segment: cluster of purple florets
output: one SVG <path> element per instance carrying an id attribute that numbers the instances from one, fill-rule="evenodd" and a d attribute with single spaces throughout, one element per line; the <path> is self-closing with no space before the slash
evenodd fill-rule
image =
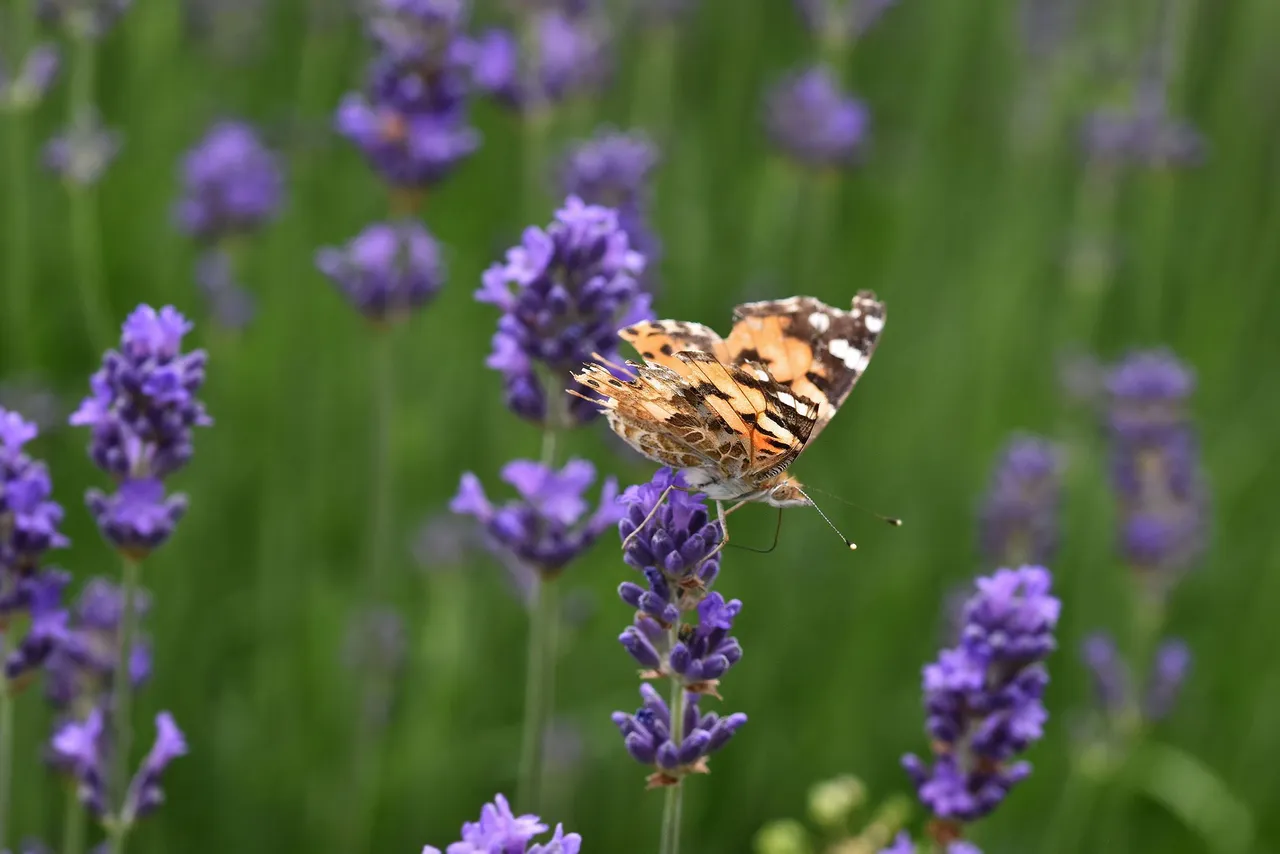
<path id="1" fill-rule="evenodd" d="M 633 249 L 614 209 L 586 204 L 571 196 L 546 229 L 527 228 L 520 245 L 508 250 L 505 261 L 490 266 L 475 297 L 502 310 L 488 365 L 503 374 L 507 405 L 518 416 L 541 423 L 550 421 L 552 429 L 585 423 L 598 413 L 596 403 L 566 394 L 570 373 L 600 355 L 611 361 L 618 360 L 618 329 L 651 317 L 650 298 L 638 281 L 646 259 Z M 548 414 L 553 400 L 559 413 Z"/>
<path id="2" fill-rule="evenodd" d="M 1050 563 L 1058 546 L 1062 464 L 1061 453 L 1051 442 L 1031 436 L 1019 436 L 1011 440 L 1002 451 L 981 509 L 979 523 L 979 542 L 984 560 L 991 566 Z"/>
<path id="3" fill-rule="evenodd" d="M 193 430 L 213 423 L 197 395 L 204 383 L 206 355 L 202 349 L 184 353 L 180 345 L 193 326 L 171 306 L 157 311 L 144 305 L 135 310 L 124 324 L 119 347 L 106 353 L 101 367 L 91 378 L 91 393 L 71 417 L 71 424 L 92 428 L 90 455 L 96 465 L 115 479 L 118 489 L 112 494 L 90 489 L 86 500 L 104 536 L 120 551 L 138 558 L 166 541 L 186 509 L 186 496 L 165 494 L 164 480 L 187 464 L 193 453 Z"/>
<path id="4" fill-rule="evenodd" d="M 1016 569 L 1002 569 L 977 581 L 977 591 L 964 607 L 964 627 L 958 645 L 942 651 L 937 661 L 924 668 L 926 727 L 933 746 L 933 764 L 912 754 L 902 760 L 917 789 L 918 797 L 936 818 L 956 825 L 989 815 L 1004 799 L 1010 789 L 1030 773 L 1030 764 L 1015 759 L 1042 736 L 1047 714 L 1042 699 L 1049 678 L 1043 662 L 1056 645 L 1054 634 L 1061 605 L 1051 593 L 1052 579 L 1048 569 L 1026 566 Z"/>
<path id="5" fill-rule="evenodd" d="M 624 560 L 644 575 L 646 585 L 624 582 L 618 590 L 622 601 L 637 610 L 633 622 L 618 639 L 640 667 L 642 679 L 670 679 L 683 694 L 680 720 L 672 721 L 672 710 L 650 683 L 641 684 L 643 705 L 634 715 L 616 711 L 613 716 L 632 758 L 655 769 L 649 779 L 650 786 L 677 785 L 686 774 L 707 772 L 707 758 L 726 744 L 747 719 L 745 714 L 720 715 L 699 710 L 703 696 L 719 697 L 720 678 L 742 658 L 741 646 L 730 633 L 743 604 L 709 590 L 719 573 L 723 532 L 718 521 L 711 521 L 705 497 L 683 490 L 677 474 L 662 468 L 651 482 L 630 487 L 620 497 L 626 512 L 618 527 L 624 542 Z M 689 613 L 696 613 L 697 623 L 683 622 Z"/>

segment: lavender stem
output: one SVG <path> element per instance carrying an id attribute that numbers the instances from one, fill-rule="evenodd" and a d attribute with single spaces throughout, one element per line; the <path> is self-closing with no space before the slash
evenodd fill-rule
<path id="1" fill-rule="evenodd" d="M 132 737 L 131 714 L 132 689 L 131 664 L 136 622 L 135 606 L 141 563 L 125 555 L 123 559 L 121 590 L 122 594 L 121 624 L 116 657 L 116 666 L 112 680 L 111 726 L 113 730 L 113 763 L 110 792 L 112 797 L 113 816 L 107 827 L 110 854 L 123 854 L 130 823 L 124 814 L 128 785 L 128 768 Z"/>
<path id="2" fill-rule="evenodd" d="M 682 819 L 683 781 L 678 781 L 668 787 L 665 794 L 659 854 L 678 854 L 679 850 Z M 680 676 L 673 673 L 671 679 L 671 698 L 669 703 L 671 736 L 672 743 L 678 746 L 682 743 L 684 736 L 684 689 Z M 679 620 L 668 631 L 668 649 L 672 649 L 679 641 Z"/>
<path id="3" fill-rule="evenodd" d="M 5 333 L 10 340 L 12 364 L 21 366 L 28 355 L 30 323 L 30 205 L 28 157 L 28 117 L 23 110 L 9 114 L 7 195 L 9 199 L 9 232 L 7 276 L 7 312 L 9 320 Z M 21 32 L 16 43 L 19 51 L 29 42 Z M 15 15 L 19 29 L 24 26 L 26 15 L 21 13 Z"/>
<path id="4" fill-rule="evenodd" d="M 84 833 L 85 819 L 83 807 L 73 785 L 67 793 L 64 810 L 61 854 L 82 854 L 84 847 Z"/>
<path id="5" fill-rule="evenodd" d="M 8 827 L 8 818 L 11 798 L 10 793 L 12 765 L 12 747 L 14 728 L 13 714 L 14 706 L 13 699 L 9 691 L 8 680 L 2 669 L 0 669 L 0 850 L 6 850 Z M 0 630 L 0 668 L 4 666 L 8 656 L 8 633 Z"/>
<path id="6" fill-rule="evenodd" d="M 95 186 L 89 182 L 81 183 L 71 182 L 69 197 L 70 238 L 75 279 L 88 333 L 95 347 L 102 350 L 108 347 L 112 338 L 108 319 L 110 315 L 102 296 L 102 266 L 99 224 L 97 220 L 97 195 Z M 73 39 L 69 105 L 71 132 L 87 122 L 95 107 L 97 53 L 96 42 L 87 33 L 76 33 Z"/>
<path id="7" fill-rule="evenodd" d="M 368 578 L 373 600 L 379 601 L 385 594 L 386 566 L 391 537 L 392 491 L 392 470 L 391 437 L 395 406 L 392 342 L 390 330 L 379 330 L 373 336 L 371 360 L 374 416 L 373 430 L 372 489 Z"/>

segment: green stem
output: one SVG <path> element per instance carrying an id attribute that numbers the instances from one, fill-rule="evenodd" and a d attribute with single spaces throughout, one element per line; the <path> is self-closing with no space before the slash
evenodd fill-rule
<path id="1" fill-rule="evenodd" d="M 97 191 L 93 184 L 74 184 L 70 186 L 69 198 L 70 238 L 75 280 L 88 334 L 96 349 L 105 349 L 110 343 L 111 315 L 103 296 L 101 237 L 97 213 Z M 73 134 L 90 125 L 95 107 L 97 54 L 95 41 L 84 35 L 74 37 L 71 63 L 68 131 Z"/>
<path id="2" fill-rule="evenodd" d="M 558 590 L 552 577 L 535 568 L 529 602 L 530 622 L 527 646 L 526 677 L 521 754 L 517 784 L 517 802 L 521 807 L 537 811 L 541 806 L 545 737 L 549 720 L 553 715 L 556 668 L 558 662 L 557 635 L 559 616 Z M 542 444 L 542 465 L 554 468 L 566 397 L 552 377 L 545 384 L 547 391 L 547 412 Z"/>
<path id="3" fill-rule="evenodd" d="M 84 810 L 74 786 L 68 789 L 64 810 L 61 854 L 82 854 L 84 847 L 84 839 L 85 817 Z"/>
<path id="4" fill-rule="evenodd" d="M 7 850 L 8 836 L 8 821 L 11 797 L 12 755 L 14 724 L 14 704 L 7 679 L 0 671 L 0 851 Z M 8 658 L 8 631 L 0 631 L 0 666 Z"/>
<path id="5" fill-rule="evenodd" d="M 132 736 L 132 701 L 131 662 L 135 631 L 135 605 L 141 565 L 138 560 L 126 556 L 123 560 L 121 621 L 116 654 L 116 666 L 112 680 L 111 724 L 113 729 L 113 766 L 110 780 L 114 820 L 107 824 L 110 854 L 123 854 L 131 820 L 125 813 L 128 784 L 128 773 Z"/>
<path id="6" fill-rule="evenodd" d="M 1066 293 L 1069 309 L 1061 316 L 1068 326 L 1060 339 L 1069 345 L 1086 345 L 1092 340 L 1101 303 L 1112 278 L 1117 190 L 1117 176 L 1109 164 L 1093 161 L 1087 164 L 1077 193 L 1071 251 L 1066 278 Z"/>
<path id="7" fill-rule="evenodd" d="M 1043 837 L 1045 849 L 1049 851 L 1071 852 L 1080 850 L 1081 835 L 1088 825 L 1087 819 L 1092 809 L 1096 788 L 1074 764 L 1069 772 L 1063 792 L 1057 799 Z"/>
<path id="8" fill-rule="evenodd" d="M 679 781 L 666 789 L 661 829 L 660 854 L 678 854 L 680 845 L 680 834 L 682 823 L 683 782 Z M 671 695 L 669 704 L 671 736 L 673 743 L 679 744 L 685 734 L 683 730 L 684 706 L 685 693 L 683 683 L 678 675 L 673 674 L 671 680 Z M 678 635 L 680 623 L 678 620 L 668 631 L 668 649 L 674 648 L 679 639 Z"/>
<path id="9" fill-rule="evenodd" d="M 30 311 L 30 220 L 28 152 L 28 118 L 24 111 L 11 113 L 8 117 L 9 130 L 7 195 L 9 199 L 9 240 L 7 250 L 7 312 L 9 321 L 5 332 L 9 338 L 11 366 L 24 366 L 29 354 Z"/>
<path id="10" fill-rule="evenodd" d="M 372 343 L 370 384 L 373 391 L 373 421 L 371 507 L 368 577 L 372 600 L 377 604 L 385 595 L 386 575 L 392 535 L 392 494 L 393 490 L 392 451 L 392 435 L 395 410 L 395 389 L 393 367 L 394 355 L 390 330 L 377 330 Z"/>

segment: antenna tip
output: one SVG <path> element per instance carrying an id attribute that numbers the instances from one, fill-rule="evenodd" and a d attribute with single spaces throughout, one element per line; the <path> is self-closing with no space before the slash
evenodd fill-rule
<path id="1" fill-rule="evenodd" d="M 852 551 L 857 549 L 857 544 L 851 541 L 847 541 L 848 548 Z"/>
<path id="2" fill-rule="evenodd" d="M 892 526 L 897 527 L 901 527 L 903 524 L 903 520 L 899 518 L 893 517 L 886 517 L 886 522 Z"/>

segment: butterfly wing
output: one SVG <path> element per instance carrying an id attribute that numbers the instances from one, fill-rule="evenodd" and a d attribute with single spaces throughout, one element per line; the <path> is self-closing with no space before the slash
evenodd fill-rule
<path id="1" fill-rule="evenodd" d="M 728 347 L 720 335 L 708 327 L 697 323 L 673 320 L 645 321 L 619 330 L 619 337 L 630 344 L 647 363 L 661 365 L 685 377 L 691 376 L 691 368 L 687 362 L 678 358 L 677 354 L 688 351 L 709 353 L 721 362 L 730 363 Z"/>
<path id="2" fill-rule="evenodd" d="M 861 291 L 853 298 L 850 310 L 836 309 L 812 297 L 794 297 L 782 300 L 749 303 L 738 306 L 734 313 L 735 324 L 726 342 L 729 357 L 734 364 L 760 363 L 766 369 L 771 378 L 784 387 L 796 401 L 811 401 L 816 407 L 816 420 L 808 437 L 810 441 L 825 427 L 848 396 L 870 361 L 885 321 L 885 306 L 869 291 Z"/>

